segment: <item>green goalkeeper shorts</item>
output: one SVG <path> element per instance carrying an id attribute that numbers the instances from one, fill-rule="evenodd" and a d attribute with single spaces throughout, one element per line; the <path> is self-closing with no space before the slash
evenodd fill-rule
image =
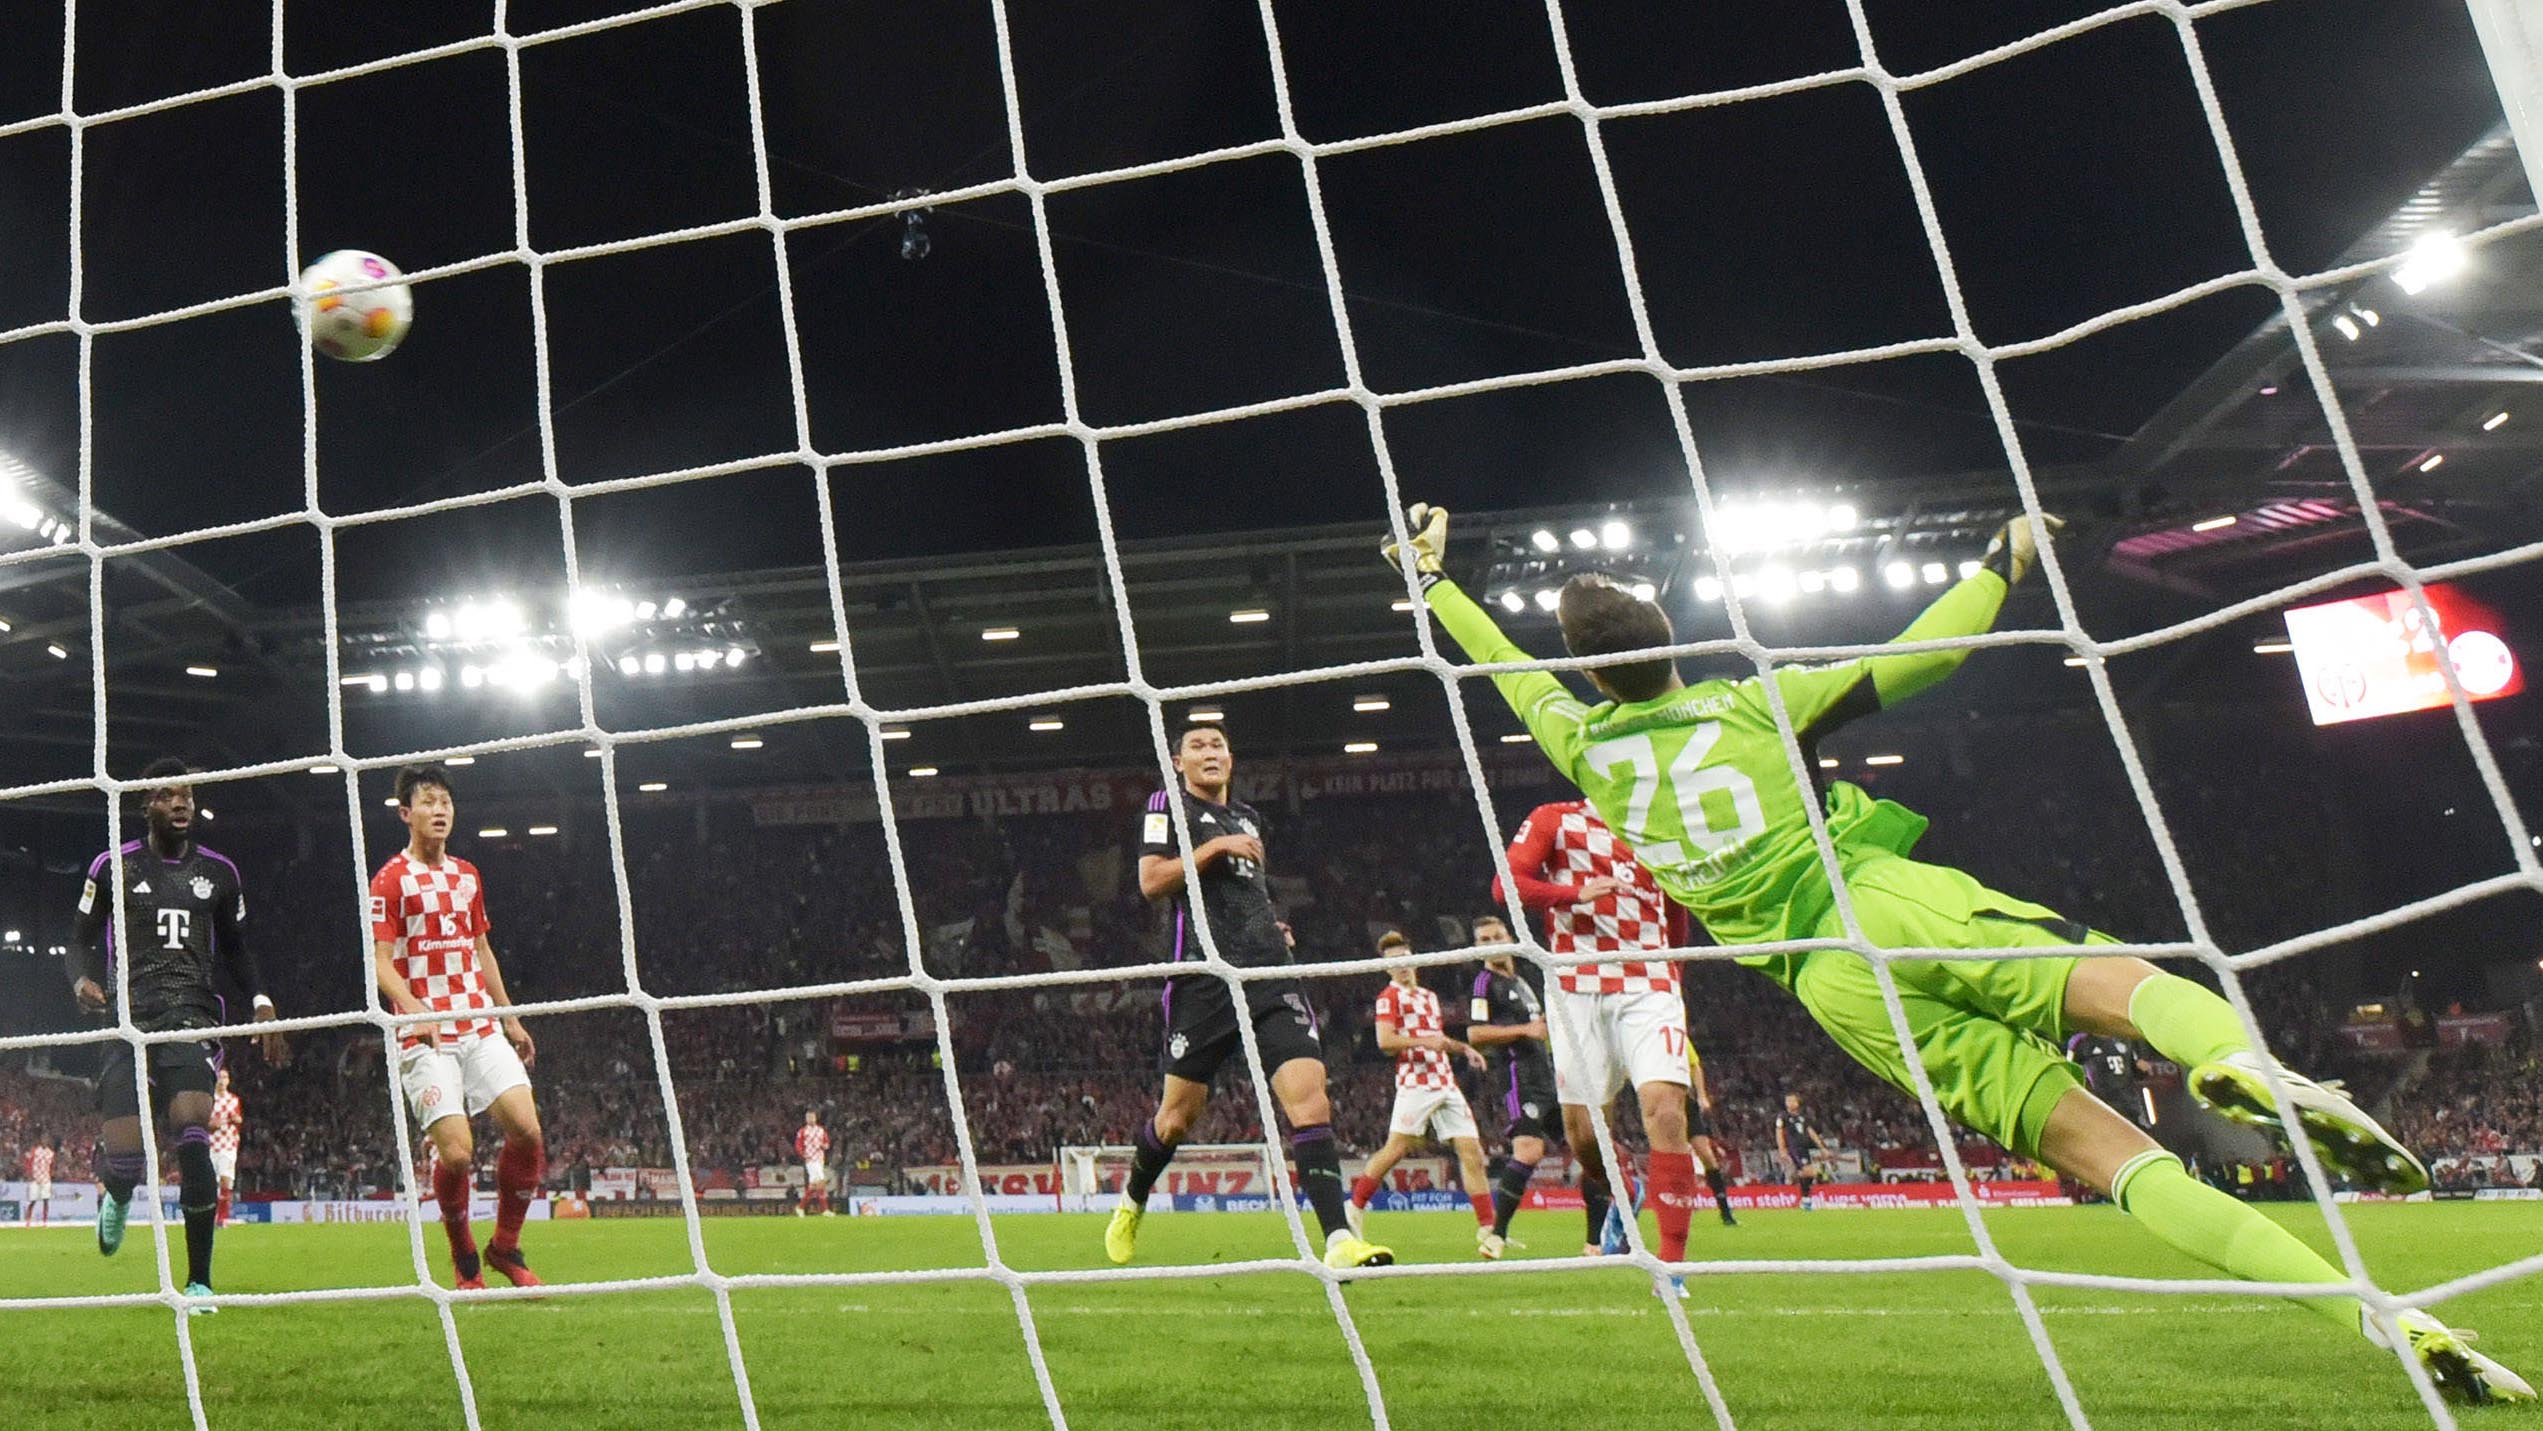
<path id="1" fill-rule="evenodd" d="M 2082 1087 L 2076 1068 L 2063 1056 L 2065 990 L 2078 959 L 2072 956 L 1977 960 L 1900 960 L 1890 965 L 1920 1055 L 1942 1107 L 1953 1119 L 2025 1158 L 2037 1159 L 2048 1115 L 2068 1089 Z M 1851 864 L 1846 873 L 1854 907 L 1869 940 L 1879 947 L 1980 949 L 2117 942 L 2038 905 L 1997 893 L 1958 870 L 1882 853 Z M 1848 950 L 1820 950 L 1804 955 L 1790 985 L 1814 1018 L 1849 1055 L 1912 1097 L 1914 1085 L 1870 963 Z M 1813 933 L 1817 937 L 1843 937 L 1842 923 L 1832 908 Z"/>

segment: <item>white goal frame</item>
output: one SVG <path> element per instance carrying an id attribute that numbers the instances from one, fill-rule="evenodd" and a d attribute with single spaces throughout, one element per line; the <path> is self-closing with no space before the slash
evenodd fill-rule
<path id="1" fill-rule="evenodd" d="M 1137 1150 L 1132 1144 L 1064 1145 L 1055 1154 L 1062 1194 L 1092 1198 L 1105 1196 L 1118 1191 L 1106 1178 L 1105 1164 L 1117 1160 L 1126 1165 Z M 1260 1140 L 1236 1143 L 1184 1143 L 1176 1146 L 1175 1168 L 1184 1169 L 1195 1159 L 1245 1160 L 1247 1168 L 1265 1181 L 1260 1195 L 1273 1197 L 1269 1184 L 1276 1176 L 1286 1181 L 1288 1164 L 1284 1158 L 1276 1174 L 1267 1158 L 1266 1145 Z M 1235 1196 L 1254 1196 L 1250 1191 Z"/>
<path id="2" fill-rule="evenodd" d="M 104 574 L 109 559 L 261 531 L 315 528 L 326 604 L 328 747 L 296 758 L 204 771 L 200 785 L 336 765 L 353 834 L 348 899 L 368 890 L 359 776 L 419 759 L 570 744 L 597 746 L 622 945 L 624 992 L 511 1005 L 516 1015 L 631 1007 L 645 1017 L 670 1137 L 692 1267 L 683 1275 L 543 1287 L 556 1298 L 697 1286 L 711 1293 L 744 1426 L 761 1424 L 731 1294 L 760 1289 L 980 1280 L 1007 1290 L 1042 1404 L 1055 1429 L 1068 1423 L 1035 1323 L 1034 1290 L 1051 1284 L 1273 1273 L 1318 1277 L 1378 1431 L 1391 1425 L 1385 1396 L 1336 1274 L 1324 1267 L 1284 1176 L 1269 1179 L 1293 1255 L 1206 1266 L 1029 1272 L 1008 1263 L 982 1196 L 947 1009 L 949 992 L 1214 974 L 1242 1001 L 1255 981 L 1473 961 L 1476 949 L 1255 970 L 1229 964 L 1196 907 L 1201 961 L 954 979 L 928 973 L 884 757 L 886 725 L 1128 696 L 1145 707 L 1161 782 L 1170 783 L 1165 703 L 1385 672 L 1422 671 L 1440 681 L 1496 869 L 1511 882 L 1460 684 L 1502 669 L 1579 669 L 1569 657 L 1477 667 L 1444 656 L 1407 576 L 1417 656 L 1178 686 L 1147 678 L 1106 493 L 1105 442 L 1319 406 L 1352 405 L 1364 415 L 1397 542 L 1406 498 L 1386 429 L 1396 407 L 1615 374 L 1649 378 L 1664 395 L 1695 505 L 1709 527 L 1718 509 L 1683 398 L 1686 383 L 1950 354 L 1973 366 L 2025 513 L 2041 513 L 2028 456 L 1997 377 L 1998 366 L 2238 288 L 2275 296 L 2373 546 L 2371 557 L 2158 629 L 2107 641 L 2084 628 L 2056 550 L 2041 553 L 2055 623 L 1930 643 L 1770 647 L 1757 640 L 1719 544 L 1711 554 L 1733 634 L 1645 654 L 1738 656 L 1765 676 L 1778 664 L 1917 650 L 2053 645 L 2079 658 L 2189 933 L 2183 940 L 2095 947 L 2093 952 L 2195 961 L 2214 972 L 2257 1047 L 2267 1046 L 2242 984 L 2248 971 L 2508 891 L 2543 891 L 2543 867 L 2461 685 L 2446 671 L 2451 711 L 2513 849 L 2514 869 L 2354 921 L 2231 953 L 2211 933 L 2105 668 L 2110 658 L 2175 642 L 2356 579 L 2388 580 L 2426 610 L 2422 584 L 2543 558 L 2543 542 L 2420 568 L 2399 555 L 2309 322 L 2309 304 L 2401 265 L 2403 253 L 2314 273 L 2289 273 L 2271 253 L 2204 56 L 2199 21 L 2276 0 L 2131 0 L 1921 73 L 1884 65 L 1861 0 L 1846 0 L 1857 63 L 1765 84 L 1605 106 L 1584 97 L 1561 0 L 1544 0 L 1562 95 L 1534 104 L 1376 135 L 1312 142 L 1299 132 L 1273 0 L 1257 0 L 1279 132 L 1250 142 L 1107 171 L 1044 177 L 1029 162 L 1006 0 L 986 0 L 993 18 L 1011 173 L 929 198 L 939 204 L 1010 194 L 1026 199 L 1058 365 L 1062 419 L 934 442 L 825 453 L 813 441 L 787 236 L 897 213 L 907 200 L 781 217 L 773 197 L 757 48 L 758 0 L 677 0 L 543 32 L 514 32 L 503 0 L 488 35 L 318 73 L 292 74 L 285 61 L 283 0 L 273 0 L 270 70 L 247 80 L 84 115 L 74 103 L 78 4 L 68 0 L 58 111 L 0 125 L 0 137 L 65 128 L 72 167 L 68 316 L 0 331 L 0 345 L 53 334 L 75 339 L 79 410 L 76 545 L 0 553 L 0 568 L 76 552 L 86 567 L 95 739 L 88 775 L 0 789 L 0 801 L 83 791 L 107 798 L 109 849 L 123 841 L 123 796 L 143 787 L 108 770 Z M 488 50 L 505 66 L 515 225 L 510 247 L 409 274 L 413 284 L 515 263 L 529 273 L 541 475 L 503 488 L 359 513 L 330 513 L 319 500 L 315 356 L 302 353 L 303 487 L 299 511 L 163 536 L 103 541 L 95 516 L 94 349 L 99 336 L 299 297 L 297 148 L 301 91 L 391 69 Z M 463 746 L 357 758 L 345 746 L 337 604 L 340 531 L 529 497 L 556 502 L 570 599 L 582 591 L 575 509 L 581 499 L 741 472 L 784 468 L 812 472 L 839 660 L 837 698 L 772 713 L 629 730 L 599 723 L 587 641 L 575 635 L 576 720 L 565 727 Z M 2176 33 L 2245 242 L 2248 263 L 2169 293 L 2019 341 L 1988 344 L 1976 336 L 1902 97 L 2105 27 L 2151 17 Z M 916 993 L 933 1009 L 945 1094 L 983 1260 L 975 1267 L 822 1274 L 729 1274 L 711 1265 L 700 1228 L 682 1120 L 661 1027 L 666 1010 L 882 992 Z M 1763 361 L 1676 366 L 1661 354 L 1602 130 L 1617 121 L 1857 84 L 1876 91 L 1948 304 L 1949 330 L 1912 340 Z M 618 778 L 622 747 L 839 718 L 863 724 L 909 964 L 894 976 L 696 996 L 651 993 L 640 978 Z M 1318 171 L 1324 158 L 1542 120 L 1577 122 L 1591 158 L 1639 348 L 1636 356 L 1388 393 L 1367 384 Z M 1081 448 L 1127 676 L 1020 696 L 897 710 L 865 698 L 843 596 L 830 477 L 838 469 L 1055 437 Z M 1152 421 L 1098 427 L 1082 416 L 1046 201 L 1054 194 L 1270 155 L 1298 163 L 1344 375 L 1337 387 Z M 551 268 L 666 244 L 765 233 L 773 253 L 794 425 L 790 448 L 696 467 L 569 486 L 558 469 L 546 294 Z M 708 225 L 544 251 L 531 242 L 520 58 L 526 48 L 728 5 L 739 14 L 756 209 Z M 91 129 L 266 88 L 283 101 L 285 240 L 267 286 L 141 317 L 96 321 L 83 315 L 84 148 Z M 2033 1301 L 2038 1286 L 2181 1295 L 2360 1296 L 2379 1320 L 2543 1270 L 2542 1255 L 2401 1293 L 2372 1281 L 2308 1142 L 2294 1148 L 2350 1280 L 2321 1286 L 2083 1275 L 2016 1266 L 1991 1238 L 1912 1038 L 1903 1040 L 1922 1106 L 1976 1251 L 1966 1256 L 1663 1263 L 1635 1236 L 1631 1262 L 1651 1277 L 1985 1271 L 2005 1288 L 2074 1431 L 2091 1427 Z M 412 1298 L 436 1309 L 468 1431 L 480 1416 L 453 1305 L 522 1295 L 517 1288 L 454 1293 L 431 1280 L 422 1215 L 409 1200 L 410 1284 L 214 1296 L 216 1306 Z M 1671 954 L 1689 960 L 1802 949 L 1851 949 L 1874 967 L 1895 1029 L 1907 1029 L 1889 963 L 1899 957 L 2030 957 L 2058 950 L 1882 950 L 1866 940 L 1817 809 L 1809 817 L 1844 927 L 1843 938 Z M 0 1310 L 160 1306 L 172 1316 L 192 1426 L 208 1431 L 185 1296 L 169 1280 L 164 1225 L 152 1219 L 158 1290 L 125 1295 L 0 1298 Z M 91 1042 L 122 1047 L 141 1073 L 146 1045 L 205 1036 L 138 1031 L 120 963 L 112 1029 L 0 1039 L 0 1049 Z M 1362 1279 L 1512 1276 L 1601 1265 L 1587 1258 L 1400 1267 L 1352 1273 Z M 1737 1426 L 1680 1304 L 1661 1302 L 1715 1425 Z M 1238 1021 L 1268 1168 L 1285 1165 L 1275 1112 L 1250 1020 Z M 221 1037 L 367 1023 L 389 1037 L 405 1023 L 369 992 L 367 1011 L 207 1031 Z M 391 1071 L 391 1114 L 402 1174 L 414 1186 L 412 1130 Z M 1763 681 L 1796 780 L 1809 780 L 1777 683 Z M 2436 1426 L 2457 1424 L 2416 1361 L 2396 1352 Z M 2461 236 L 2473 250 L 2543 227 L 2530 213 Z M 1558 966 L 1514 907 L 1519 956 Z M 2515 0 L 2472 0 L 2490 41 Z M 161 1183 L 153 1110 L 143 1108 L 148 1186 Z M 1188 878 L 1193 844 L 1180 802 L 1168 802 Z M 1602 1114 L 1596 1140 L 1613 1165 L 1616 1150 Z"/>

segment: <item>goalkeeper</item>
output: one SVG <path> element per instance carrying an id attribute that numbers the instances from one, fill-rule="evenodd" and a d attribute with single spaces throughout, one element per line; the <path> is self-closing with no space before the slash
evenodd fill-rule
<path id="1" fill-rule="evenodd" d="M 1946 1112 L 2015 1152 L 2092 1185 L 2175 1249 L 2244 1279 L 2294 1284 L 2348 1280 L 2297 1238 L 2256 1211 L 2189 1176 L 2178 1159 L 2091 1095 L 2058 1047 L 2074 1031 L 2143 1041 L 2189 1070 L 2192 1095 L 2227 1118 L 2275 1128 L 2280 1117 L 2238 1017 L 2216 993 L 2137 958 L 2109 957 L 1899 961 L 1890 964 L 1918 1052 Z M 1619 657 L 1585 673 L 1604 701 L 1586 706 L 1546 671 L 1501 672 L 1492 678 L 1541 748 L 1631 846 L 1662 887 L 1726 946 L 1846 936 L 1804 800 L 1760 678 L 1683 683 L 1671 658 L 1633 655 L 1675 642 L 1667 615 L 1602 575 L 1577 575 L 1562 589 L 1558 618 L 1572 656 Z M 2043 907 L 1989 890 L 1964 872 L 1907 858 L 1926 820 L 1841 781 L 1824 791 L 1825 822 L 1865 937 L 1879 947 L 1980 949 L 2115 943 Z M 1869 961 L 1847 949 L 1743 957 L 1792 991 L 1828 1035 L 1855 1060 L 1906 1092 L 1914 1086 Z M 1936 684 L 1957 669 L 1966 651 L 1942 648 L 1772 672 L 1809 770 L 1820 737 Z M 2429 1185 L 2424 1167 L 2369 1116 L 2335 1091 L 2282 1069 L 2277 1075 L 2327 1166 L 2363 1187 L 2409 1193 Z M 2024 517 L 1997 534 L 1980 571 L 1939 596 L 1897 639 L 1907 643 L 1983 633 L 2035 561 L 2038 529 Z M 1413 566 L 1430 610 L 1475 662 L 1528 662 L 1483 609 L 1442 574 L 1448 514 L 1418 505 L 1409 514 Z M 2531 1399 L 2532 1387 L 2423 1312 L 2400 1316 L 2409 1347 L 2452 1400 Z M 2318 1295 L 2301 1303 L 2381 1345 L 2385 1338 L 2356 1298 Z"/>

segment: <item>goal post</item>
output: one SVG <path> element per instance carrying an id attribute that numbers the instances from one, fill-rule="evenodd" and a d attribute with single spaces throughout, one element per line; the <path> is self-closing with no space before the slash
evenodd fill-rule
<path id="1" fill-rule="evenodd" d="M 1275 1194 L 1263 1142 L 1242 1143 L 1188 1143 L 1179 1146 L 1157 1190 L 1168 1195 L 1225 1195 L 1272 1198 Z M 1064 1196 L 1107 1197 L 1121 1190 L 1136 1151 L 1129 1144 L 1069 1145 L 1058 1150 L 1057 1161 L 1061 1191 Z"/>

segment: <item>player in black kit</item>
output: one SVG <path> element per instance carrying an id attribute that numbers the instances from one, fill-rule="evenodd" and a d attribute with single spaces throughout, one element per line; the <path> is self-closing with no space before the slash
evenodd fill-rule
<path id="1" fill-rule="evenodd" d="M 1181 786 L 1155 795 L 1141 816 L 1138 877 L 1141 893 L 1157 907 L 1174 962 L 1204 959 L 1172 819 L 1173 802 L 1180 801 L 1191 838 L 1203 913 L 1217 951 L 1229 964 L 1253 967 L 1291 964 L 1291 935 L 1271 902 L 1260 815 L 1231 797 L 1232 753 L 1222 730 L 1198 725 L 1180 735 L 1172 761 Z M 1361 1239 L 1350 1230 L 1315 1018 L 1297 980 L 1247 981 L 1242 990 L 1272 1094 L 1291 1122 L 1290 1150 L 1326 1239 L 1325 1263 L 1337 1269 L 1391 1264 L 1392 1252 Z M 1156 1115 L 1138 1130 L 1133 1163 L 1105 1236 L 1106 1255 L 1115 1263 L 1130 1262 L 1148 1195 L 1178 1146 L 1206 1108 L 1211 1078 L 1242 1047 L 1235 990 L 1215 973 L 1170 976 L 1165 985 L 1164 1088 Z"/>
<path id="2" fill-rule="evenodd" d="M 1810 1127 L 1799 1093 L 1786 1093 L 1784 1111 L 1776 1118 L 1775 1131 L 1778 1153 L 1797 1185 L 1802 1210 L 1811 1210 L 1813 1188 L 1825 1173 L 1820 1158 L 1828 1149 L 1824 1139 Z"/>
<path id="3" fill-rule="evenodd" d="M 2152 1116 L 2144 1090 L 2145 1078 L 2149 1071 L 2147 1061 L 2134 1045 L 2125 1039 L 2078 1033 L 2069 1043 L 2068 1056 L 2083 1069 L 2089 1092 L 2141 1129 L 2152 1130 Z"/>
<path id="4" fill-rule="evenodd" d="M 215 984 L 216 966 L 225 966 L 238 988 L 252 998 L 254 1021 L 267 1022 L 278 1016 L 242 934 L 245 907 L 239 872 L 230 860 L 193 842 L 195 803 L 186 764 L 163 759 L 145 770 L 147 835 L 93 861 L 78 909 L 70 955 L 76 1000 L 87 1015 L 111 1019 L 115 1013 L 114 968 L 120 950 L 128 961 L 129 1009 L 134 1026 L 145 1033 L 217 1027 L 230 1021 Z M 144 1044 L 150 1097 L 175 1136 L 188 1259 L 187 1296 L 209 1296 L 217 1189 L 208 1128 L 219 1046 L 208 1039 Z M 122 1244 L 129 1202 L 146 1169 L 139 1118 L 142 1093 L 129 1049 L 112 1046 L 99 1082 L 104 1151 L 97 1237 L 100 1252 L 111 1257 Z M 260 1039 L 269 1062 L 282 1060 L 282 1036 L 268 1033 Z M 120 884 L 128 922 L 120 932 L 111 923 Z"/>
<path id="5" fill-rule="evenodd" d="M 1494 1234 L 1505 1238 L 1532 1176 L 1550 1143 L 1562 1140 L 1562 1125 L 1541 1001 L 1536 990 L 1518 973 L 1513 956 L 1505 953 L 1487 959 L 1473 982 L 1466 1041 L 1490 1060 L 1485 1082 L 1507 1117 L 1508 1151 L 1494 1180 Z M 1472 939 L 1478 947 L 1511 943 L 1510 930 L 1500 917 L 1485 914 L 1472 922 Z M 1594 1242 L 1606 1209 L 1602 1199 L 1591 1222 L 1590 1240 Z"/>

